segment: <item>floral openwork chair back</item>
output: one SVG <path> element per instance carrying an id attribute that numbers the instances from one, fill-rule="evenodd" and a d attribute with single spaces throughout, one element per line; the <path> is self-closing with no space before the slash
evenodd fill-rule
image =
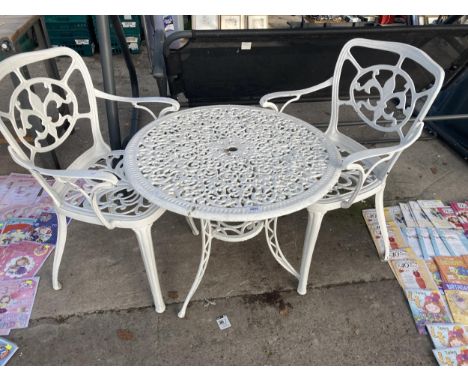
<path id="1" fill-rule="evenodd" d="M 327 134 L 339 148 L 344 159 L 344 170 L 340 181 L 327 198 L 340 197 L 375 181 L 384 181 L 402 151 L 420 137 L 423 127 L 423 120 L 429 110 L 443 83 L 444 73 L 441 67 L 420 50 L 405 44 L 361 39 L 353 39 L 344 46 L 338 59 L 332 81 L 331 117 Z M 353 126 L 368 137 L 398 137 L 399 144 L 379 153 L 378 149 L 368 150 L 340 131 L 339 122 L 343 120 L 349 120 L 351 115 L 354 120 L 362 120 L 362 126 Z M 350 204 L 355 200 L 346 198 L 345 206 Z"/>

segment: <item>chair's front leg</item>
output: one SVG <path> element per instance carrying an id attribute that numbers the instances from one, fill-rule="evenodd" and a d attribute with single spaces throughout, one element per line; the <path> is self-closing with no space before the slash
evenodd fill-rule
<path id="1" fill-rule="evenodd" d="M 185 317 L 186 310 L 191 298 L 196 291 L 202 279 L 206 269 L 210 255 L 211 249 L 211 244 L 213 236 L 212 233 L 212 227 L 210 221 L 202 219 L 201 221 L 202 243 L 202 249 L 201 258 L 197 273 L 194 281 L 190 290 L 178 315 L 181 318 Z"/>
<path id="2" fill-rule="evenodd" d="M 62 286 L 58 279 L 58 274 L 64 250 L 67 234 L 67 225 L 66 216 L 58 211 L 56 212 L 57 218 L 57 239 L 55 249 L 54 259 L 53 264 L 52 279 L 53 289 L 60 290 Z"/>
<path id="3" fill-rule="evenodd" d="M 299 282 L 297 292 L 301 295 L 306 294 L 307 288 L 307 284 L 311 262 L 313 253 L 317 239 L 323 217 L 326 212 L 308 209 L 309 216 L 305 239 L 304 243 L 303 252 L 301 263 L 300 274 Z"/>
<path id="4" fill-rule="evenodd" d="M 151 232 L 151 225 L 147 225 L 133 229 L 137 237 L 141 254 L 144 264 L 153 297 L 156 312 L 161 313 L 165 311 L 165 305 L 160 287 L 153 247 Z"/>
<path id="5" fill-rule="evenodd" d="M 388 232 L 386 222 L 384 210 L 384 203 L 383 199 L 384 191 L 384 186 L 381 190 L 376 193 L 375 198 L 375 207 L 377 218 L 379 225 L 381 234 L 381 238 L 383 242 L 384 246 L 384 253 L 379 254 L 384 260 L 388 260 L 390 253 L 390 248 Z"/>

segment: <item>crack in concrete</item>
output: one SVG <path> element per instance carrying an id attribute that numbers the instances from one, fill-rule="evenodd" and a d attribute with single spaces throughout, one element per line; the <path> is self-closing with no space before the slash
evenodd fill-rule
<path id="1" fill-rule="evenodd" d="M 30 319 L 30 324 L 36 325 L 46 321 L 53 321 L 59 324 L 65 323 L 69 320 L 75 318 L 81 318 L 93 315 L 101 315 L 107 313 L 128 313 L 142 311 L 150 308 L 154 309 L 154 305 L 147 305 L 143 306 L 126 308 L 119 308 L 78 313 L 74 313 L 69 315 L 63 315 L 46 317 L 42 317 L 34 319 Z M 307 288 L 309 293 L 312 290 L 326 290 L 330 289 L 363 284 L 367 284 L 391 281 L 397 281 L 393 278 L 386 278 L 384 277 L 379 279 L 367 281 L 362 280 L 318 286 L 308 285 Z M 254 294 L 256 293 L 248 294 L 242 294 L 226 296 L 210 298 L 211 301 L 216 301 L 227 300 L 233 298 L 243 298 L 251 296 L 260 296 L 275 293 L 284 293 L 295 292 L 296 288 L 291 288 L 276 290 Z M 196 303 L 203 302 L 205 298 L 199 299 L 192 299 L 189 305 Z M 174 302 L 166 303 L 166 307 L 181 304 L 184 302 L 182 301 L 178 302 Z M 158 318 L 157 322 L 159 325 L 159 316 L 157 312 Z"/>

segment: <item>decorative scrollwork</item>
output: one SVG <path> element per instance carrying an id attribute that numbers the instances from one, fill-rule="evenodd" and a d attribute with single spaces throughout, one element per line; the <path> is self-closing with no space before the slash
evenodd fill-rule
<path id="1" fill-rule="evenodd" d="M 143 214 L 156 207 L 150 202 L 134 190 L 127 181 L 123 168 L 123 151 L 111 152 L 108 156 L 99 159 L 95 164 L 89 166 L 88 170 L 105 170 L 111 172 L 118 177 L 119 181 L 117 185 L 111 189 L 101 190 L 97 196 L 97 202 L 99 210 L 103 213 L 131 216 L 137 216 Z M 75 183 L 68 182 L 68 188 L 64 196 L 65 202 L 73 206 L 88 209 L 92 208 L 83 192 L 89 196 L 95 186 L 99 184 L 99 182 L 87 179 L 81 179 Z"/>
<path id="2" fill-rule="evenodd" d="M 263 228 L 263 221 L 257 221 L 237 223 L 217 222 L 212 222 L 212 227 L 213 237 L 219 240 L 233 242 L 245 241 L 255 236 L 260 233 Z"/>
<path id="3" fill-rule="evenodd" d="M 46 152 L 55 149 L 69 136 L 78 117 L 78 103 L 75 95 L 67 85 L 60 81 L 46 78 L 34 78 L 34 79 L 22 81 L 13 92 L 11 98 L 11 108 L 14 108 L 21 121 L 21 125 L 18 125 L 15 118 L 10 119 L 21 142 L 33 152 Z M 46 94 L 42 96 L 35 94 L 34 89 L 42 86 L 45 90 Z M 68 106 L 69 114 L 65 115 L 61 115 L 59 109 L 64 105 Z M 65 99 L 56 91 L 59 89 L 65 94 Z M 66 129 L 60 129 L 65 126 L 68 121 L 68 125 Z M 64 130 L 60 136 L 59 130 Z"/>
<path id="4" fill-rule="evenodd" d="M 358 184 L 359 177 L 359 173 L 354 170 L 342 170 L 339 178 L 337 182 L 333 187 L 322 199 L 328 200 L 335 199 L 340 200 L 344 200 L 349 195 L 354 192 Z M 371 187 L 376 183 L 379 182 L 379 178 L 371 171 L 363 183 L 362 188 Z M 343 158 L 351 154 L 346 149 L 342 147 L 338 147 L 338 148 Z M 367 161 L 360 163 L 366 172 L 371 169 L 370 168 Z"/>
<path id="5" fill-rule="evenodd" d="M 353 80 L 350 86 L 350 102 L 363 121 L 374 128 L 381 131 L 398 131 L 406 124 L 412 115 L 415 106 L 416 92 L 414 84 L 411 78 L 405 71 L 398 67 L 387 65 L 376 65 L 360 70 Z M 372 93 L 378 97 L 376 99 L 356 100 L 356 95 L 363 92 L 369 95 Z"/>

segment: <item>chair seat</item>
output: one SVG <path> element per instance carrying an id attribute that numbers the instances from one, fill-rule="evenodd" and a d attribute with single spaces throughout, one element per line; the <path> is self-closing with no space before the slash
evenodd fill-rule
<path id="1" fill-rule="evenodd" d="M 355 170 L 343 170 L 340 175 L 340 177 L 337 182 L 333 187 L 319 202 L 321 204 L 340 203 L 348 199 L 354 191 L 356 189 L 359 178 L 359 173 Z M 370 196 L 370 194 L 375 193 L 382 182 L 374 172 L 371 172 L 365 181 L 356 199 L 356 201 L 362 200 Z M 343 159 L 344 158 L 356 151 L 341 145 L 337 145 L 337 147 Z M 376 160 L 368 160 L 359 163 L 364 169 L 367 172 L 375 161 Z"/>
<path id="2" fill-rule="evenodd" d="M 87 167 L 88 170 L 106 170 L 113 173 L 119 179 L 118 183 L 114 188 L 101 191 L 98 195 L 98 205 L 100 210 L 107 219 L 112 220 L 139 221 L 146 216 L 150 216 L 158 212 L 161 213 L 165 210 L 152 203 L 134 190 L 128 182 L 123 166 L 123 161 L 124 151 L 110 151 L 106 156 L 104 156 L 93 161 Z M 66 212 L 70 212 L 74 215 L 79 214 L 83 214 L 87 216 L 97 216 L 89 202 L 80 190 L 90 191 L 99 182 L 87 180 L 80 180 L 77 187 L 68 186 L 60 192 L 63 193 L 65 202 L 61 208 Z"/>

